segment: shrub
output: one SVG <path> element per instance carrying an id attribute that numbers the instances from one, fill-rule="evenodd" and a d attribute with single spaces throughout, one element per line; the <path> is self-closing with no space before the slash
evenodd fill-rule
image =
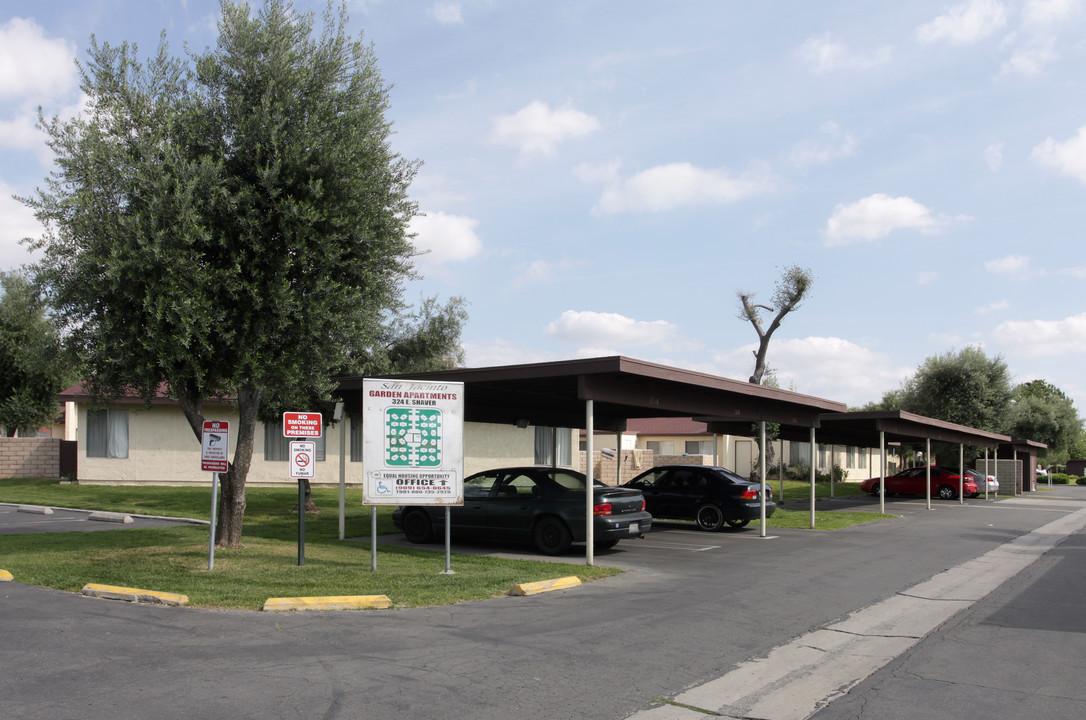
<path id="1" fill-rule="evenodd" d="M 1076 476 L 1070 475 L 1063 473 L 1053 473 L 1048 476 L 1053 484 L 1068 484 L 1076 480 Z M 1044 482 L 1040 478 L 1037 482 Z"/>

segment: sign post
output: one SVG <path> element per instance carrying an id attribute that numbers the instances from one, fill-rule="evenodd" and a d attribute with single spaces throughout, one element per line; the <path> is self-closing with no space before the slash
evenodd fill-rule
<path id="1" fill-rule="evenodd" d="M 201 471 L 212 472 L 212 487 L 209 550 L 208 570 L 214 570 L 214 555 L 217 515 L 217 503 L 219 472 L 229 472 L 229 421 L 204 421 L 202 428 L 201 451 Z"/>
<path id="2" fill-rule="evenodd" d="M 363 488 L 363 501 L 375 510 L 377 505 L 463 505 L 463 438 L 464 382 L 363 379 L 363 455 L 365 476 Z M 446 574 L 451 574 L 448 512 L 446 512 Z M 376 570 L 376 542 L 371 542 L 372 566 Z"/>
<path id="3" fill-rule="evenodd" d="M 290 477 L 298 480 L 299 499 L 298 504 L 298 566 L 304 565 L 305 525 L 305 483 L 315 477 L 316 455 L 316 442 L 307 440 L 293 440 L 290 444 Z M 320 438 L 323 431 L 322 413 L 286 412 L 283 416 L 283 433 L 285 438 Z"/>

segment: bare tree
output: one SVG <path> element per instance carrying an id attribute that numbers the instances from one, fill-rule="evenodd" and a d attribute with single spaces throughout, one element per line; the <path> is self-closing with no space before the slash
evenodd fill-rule
<path id="1" fill-rule="evenodd" d="M 807 295 L 813 280 L 810 270 L 794 265 L 787 267 L 775 286 L 772 304 L 768 305 L 759 304 L 754 302 L 755 293 L 740 290 L 736 293 L 742 303 L 738 318 L 750 321 L 759 336 L 759 346 L 755 354 L 755 365 L 754 372 L 748 380 L 753 384 L 761 384 L 767 371 L 766 358 L 770 339 L 788 313 L 798 308 Z M 767 328 L 763 323 L 763 311 L 774 314 Z"/>

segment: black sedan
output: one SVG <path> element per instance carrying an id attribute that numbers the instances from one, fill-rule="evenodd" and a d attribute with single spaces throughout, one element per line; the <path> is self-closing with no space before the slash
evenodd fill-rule
<path id="1" fill-rule="evenodd" d="M 531 542 L 544 554 L 557 555 L 566 553 L 573 542 L 584 542 L 586 534 L 585 511 L 586 475 L 569 469 L 546 467 L 518 467 L 487 470 L 464 479 L 464 505 L 450 507 L 451 531 L 456 536 L 473 536 L 489 540 Z M 594 487 L 593 530 L 596 547 L 611 548 L 624 538 L 641 537 L 650 529 L 652 518 L 645 510 L 645 500 L 641 492 L 629 488 L 606 486 L 598 482 Z M 445 506 L 402 506 L 393 512 L 393 521 L 411 543 L 429 543 L 444 532 Z"/>
<path id="2" fill-rule="evenodd" d="M 718 532 L 725 524 L 738 528 L 746 526 L 751 520 L 760 518 L 761 510 L 760 484 L 752 482 L 731 471 L 720 467 L 687 465 L 656 466 L 626 483 L 624 487 L 641 491 L 645 498 L 648 510 L 655 518 L 682 519 L 693 519 L 700 529 Z M 772 501 L 772 490 L 767 485 L 766 517 L 771 516 L 777 507 Z"/>

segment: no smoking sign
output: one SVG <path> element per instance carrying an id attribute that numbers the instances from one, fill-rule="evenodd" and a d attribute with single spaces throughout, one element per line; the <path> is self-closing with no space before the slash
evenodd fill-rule
<path id="1" fill-rule="evenodd" d="M 290 446 L 290 478 L 305 478 L 310 479 L 315 477 L 316 444 L 311 441 L 291 441 Z"/>

